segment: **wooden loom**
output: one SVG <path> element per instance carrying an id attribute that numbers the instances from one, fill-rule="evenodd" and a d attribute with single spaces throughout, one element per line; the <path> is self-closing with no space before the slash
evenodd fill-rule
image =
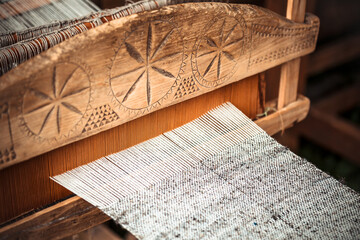
<path id="1" fill-rule="evenodd" d="M 132 15 L 110 22 L 75 36 L 31 59 L 1 77 L 0 82 L 1 129 L 0 142 L 1 151 L 0 164 L 0 222 L 4 223 L 0 229 L 0 238 L 58 238 L 68 236 L 92 227 L 109 219 L 104 213 L 78 197 L 74 196 L 50 206 L 45 207 L 68 196 L 69 192 L 50 181 L 49 177 L 131 146 L 179 126 L 199 116 L 208 110 L 226 101 L 230 101 L 251 118 L 264 111 L 266 106 L 276 107 L 277 111 L 255 122 L 270 134 L 278 132 L 305 118 L 309 109 L 309 99 L 297 95 L 297 81 L 299 73 L 300 57 L 314 51 L 319 27 L 319 19 L 311 14 L 305 15 L 305 0 L 289 0 L 287 16 L 291 21 L 269 11 L 255 6 L 218 3 L 190 3 L 164 7 L 160 9 Z M 263 103 L 262 91 L 263 81 L 261 72 L 282 64 L 278 102 Z M 15 218 L 24 214 L 23 218 Z"/>

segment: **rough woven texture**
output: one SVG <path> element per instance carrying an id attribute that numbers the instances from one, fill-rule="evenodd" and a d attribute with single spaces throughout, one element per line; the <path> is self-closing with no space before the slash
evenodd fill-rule
<path id="1" fill-rule="evenodd" d="M 306 239 L 354 239 L 360 236 L 360 198 L 358 194 L 282 146 L 269 136 L 254 123 L 228 102 L 198 119 L 172 131 L 123 151 L 106 157 L 58 176 L 54 180 L 98 207 L 140 239 L 240 239 L 287 239 L 291 238 Z"/>

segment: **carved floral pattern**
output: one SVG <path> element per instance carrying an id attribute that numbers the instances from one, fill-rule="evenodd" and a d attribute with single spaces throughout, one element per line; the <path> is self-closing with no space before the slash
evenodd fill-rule
<path id="1" fill-rule="evenodd" d="M 245 25 L 244 21 L 239 22 L 236 18 L 221 18 L 215 19 L 211 22 L 210 22 L 202 35 L 196 43 L 192 55 L 192 70 L 196 80 L 204 87 L 214 87 L 222 83 L 231 77 L 237 65 L 237 60 L 243 51 L 245 37 Z"/>
<path id="2" fill-rule="evenodd" d="M 23 97 L 22 114 L 25 126 L 29 134 L 45 139 L 56 139 L 69 133 L 80 120 L 87 108 L 88 102 L 90 98 L 90 83 L 88 75 L 82 67 L 74 63 L 58 63 L 53 67 L 51 71 L 45 71 L 41 73 L 44 77 L 44 81 L 37 81 L 30 84 Z"/>
<path id="3" fill-rule="evenodd" d="M 176 27 L 170 22 L 157 20 L 139 26 L 127 36 L 125 40 L 118 50 L 112 65 L 110 76 L 110 83 L 112 92 L 119 104 L 127 109 L 136 110 L 141 110 L 148 109 L 162 103 L 161 101 L 171 90 L 175 83 L 183 64 L 183 48 L 182 39 Z M 180 64 L 168 64 L 171 62 L 177 62 Z M 121 67 L 127 65 L 126 70 Z"/>

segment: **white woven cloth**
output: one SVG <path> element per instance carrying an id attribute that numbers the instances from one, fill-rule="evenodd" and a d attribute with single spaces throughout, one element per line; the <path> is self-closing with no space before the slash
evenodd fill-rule
<path id="1" fill-rule="evenodd" d="M 100 209 L 140 239 L 355 239 L 360 237 L 360 195 L 279 144 L 231 104 L 227 103 L 197 119 L 179 128 L 133 147 L 57 176 L 53 179 Z"/>

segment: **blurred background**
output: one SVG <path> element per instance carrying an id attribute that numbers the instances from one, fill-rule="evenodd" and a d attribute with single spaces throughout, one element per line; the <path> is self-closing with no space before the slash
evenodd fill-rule
<path id="1" fill-rule="evenodd" d="M 282 144 L 287 146 L 295 152 L 356 191 L 360 193 L 360 2 L 356 0 L 307 0 L 307 12 L 315 13 L 320 19 L 320 30 L 316 51 L 302 59 L 301 76 L 299 86 L 299 91 L 311 99 L 311 109 L 307 118 L 302 122 L 289 129 L 283 134 L 275 136 Z M 277 8 L 276 11 L 285 14 L 285 1 L 269 1 L 269 8 Z M 274 97 L 275 90 L 268 83 L 267 94 L 270 99 Z M 267 75 L 277 75 L 277 70 L 270 70 Z M 281 7 L 279 2 L 284 2 Z"/>

